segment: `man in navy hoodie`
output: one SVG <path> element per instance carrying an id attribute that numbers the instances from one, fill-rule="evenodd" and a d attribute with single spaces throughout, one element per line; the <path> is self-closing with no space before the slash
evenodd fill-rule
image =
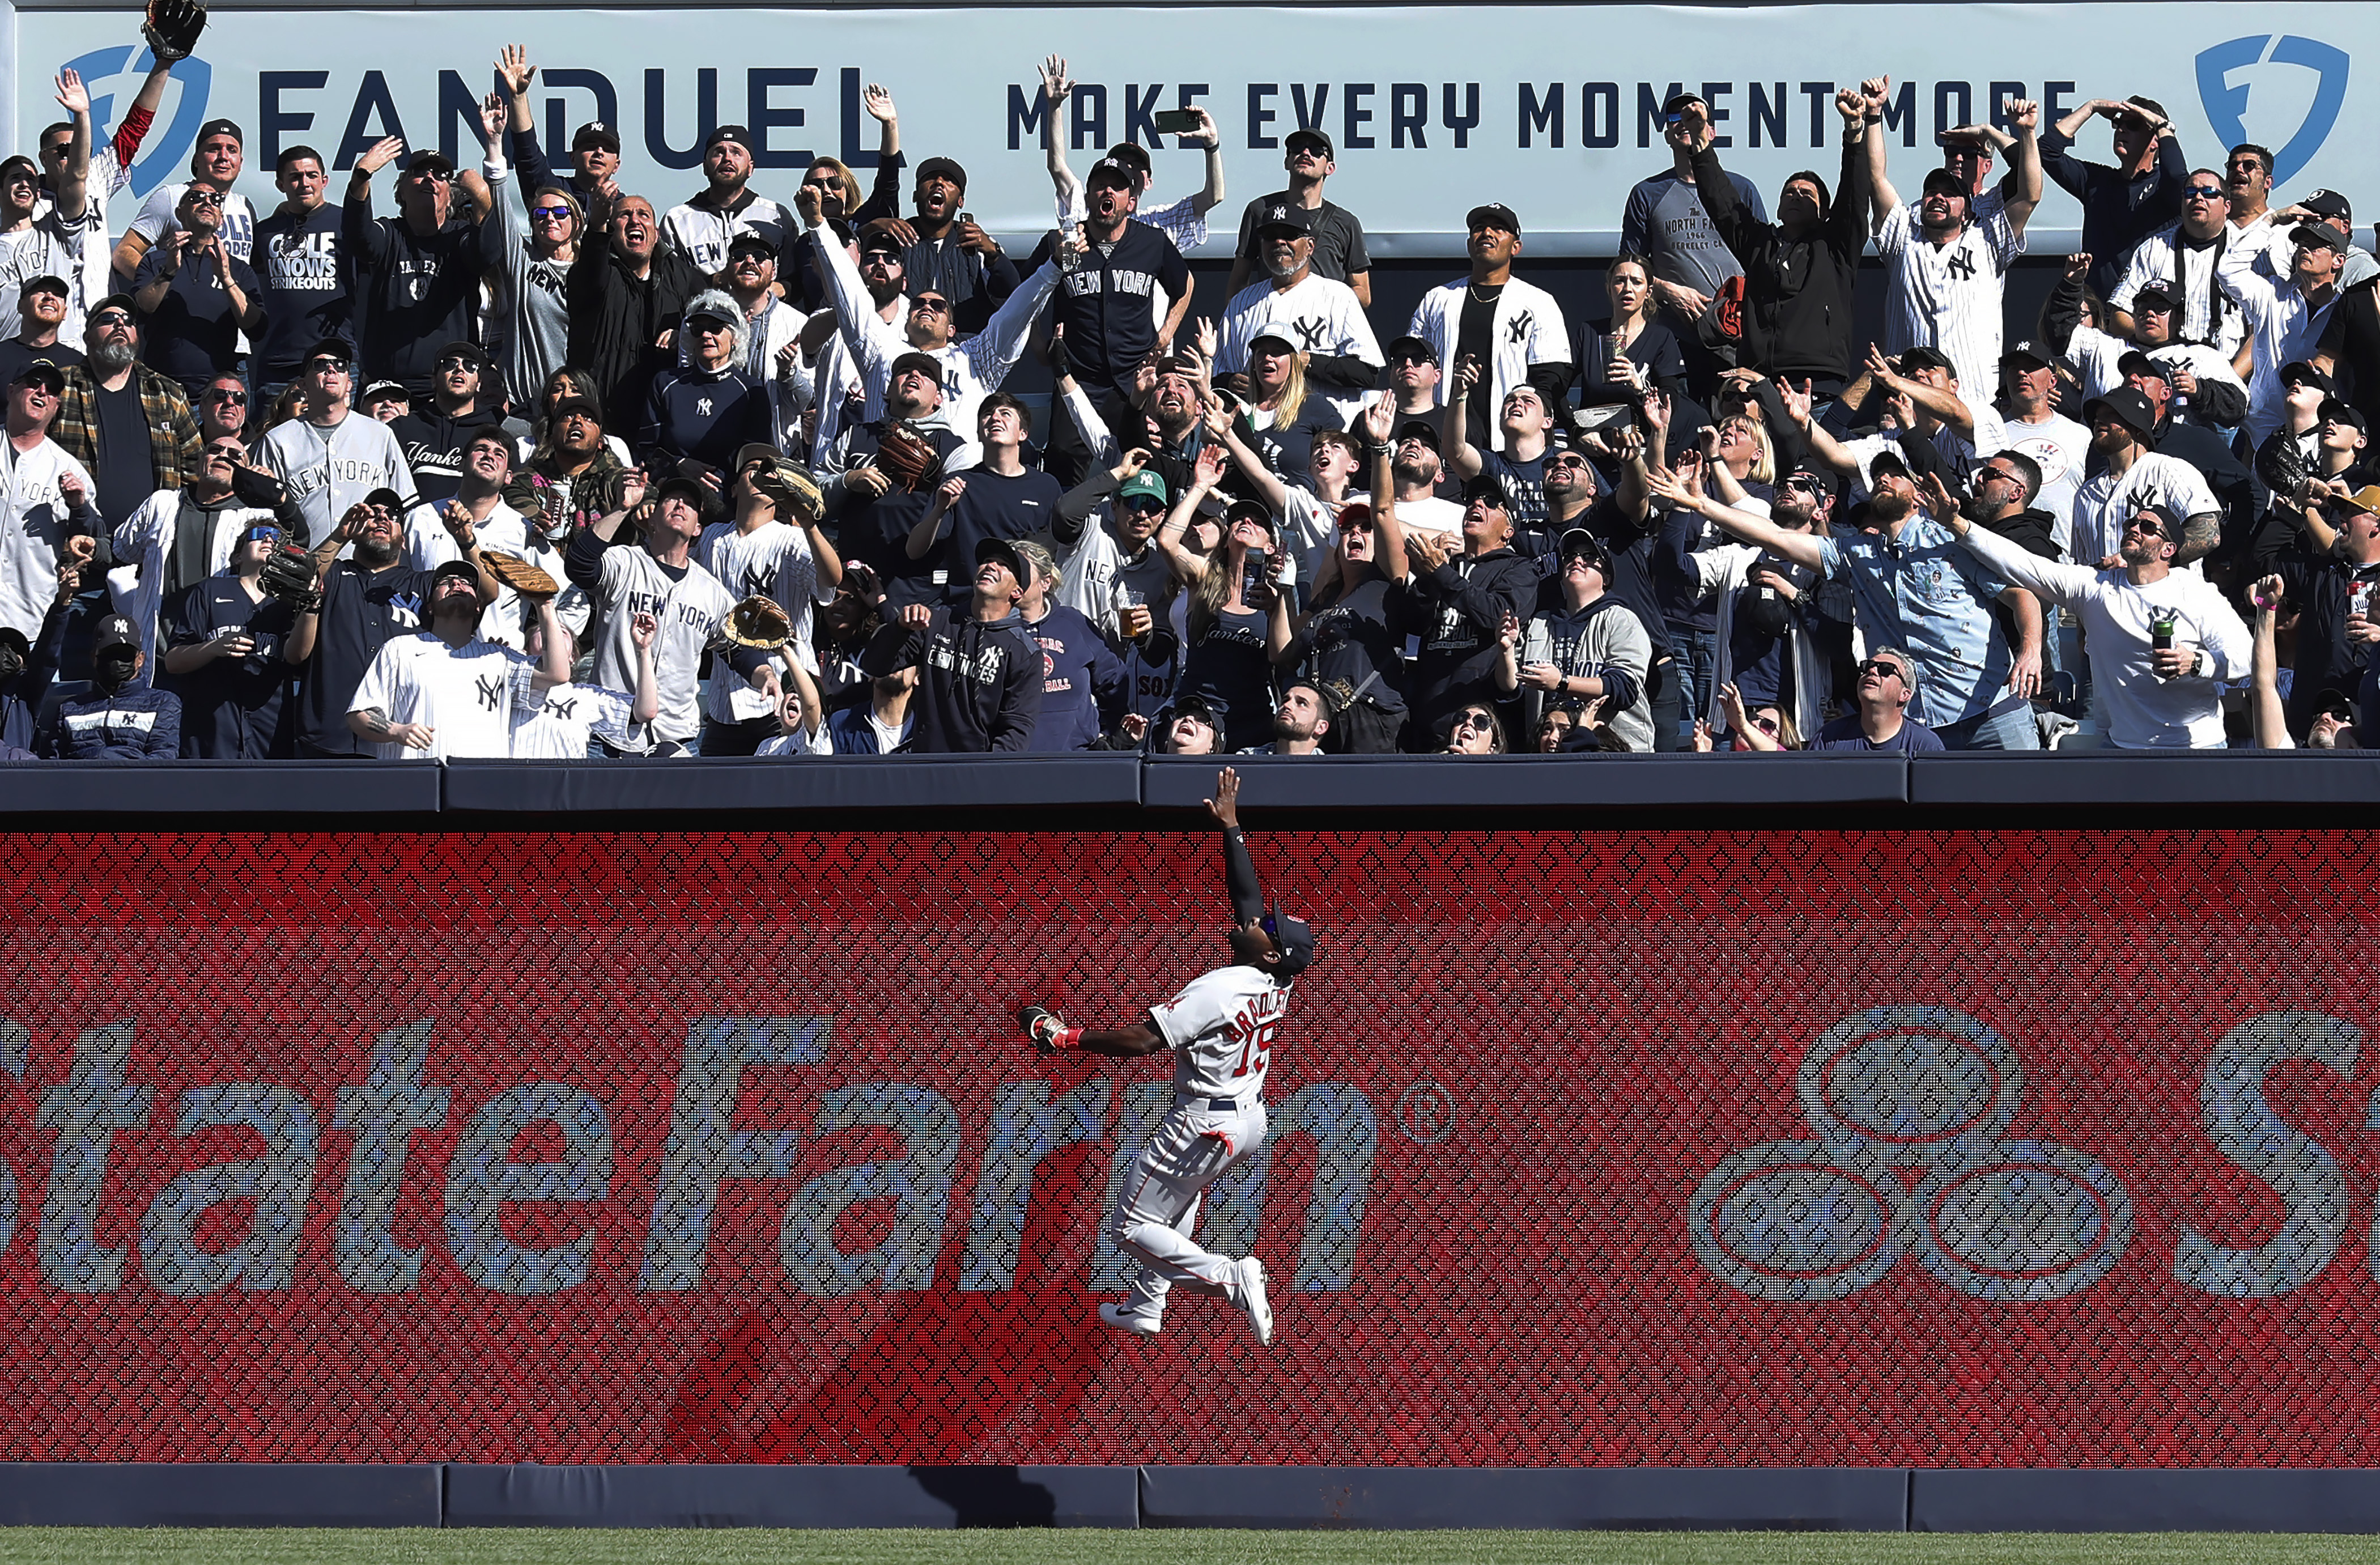
<path id="1" fill-rule="evenodd" d="M 140 632 L 128 617 L 112 613 L 100 621 L 94 644 L 94 677 L 89 685 L 66 695 L 58 705 L 50 752 L 59 758 L 142 761 L 174 760 L 178 756 L 181 704 L 176 695 L 152 687 L 142 675 L 145 661 Z"/>
<path id="2" fill-rule="evenodd" d="M 919 669 L 910 749 L 920 754 L 1028 751 L 1042 706 L 1045 657 L 1027 634 L 1019 609 L 1033 567 L 1006 539 L 986 538 L 977 548 L 975 587 L 970 605 L 956 610 L 913 603 L 899 609 L 859 658 L 861 670 L 873 679 L 913 665 Z"/>

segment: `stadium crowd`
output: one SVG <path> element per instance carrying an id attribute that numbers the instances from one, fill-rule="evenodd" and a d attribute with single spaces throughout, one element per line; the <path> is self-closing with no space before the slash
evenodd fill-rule
<path id="1" fill-rule="evenodd" d="M 0 756 L 118 758 L 852 754 L 1140 749 L 1176 754 L 2035 748 L 2088 730 L 2124 748 L 2351 744 L 2380 719 L 2380 485 L 2365 466 L 2380 391 L 2380 272 L 2334 191 L 2276 204 L 2270 152 L 2246 144 L 2194 168 L 2155 100 L 2091 101 L 2051 125 L 2029 101 L 1940 137 L 1938 165 L 1888 169 L 1882 79 L 1838 91 L 1840 168 L 1793 174 L 1774 200 L 1723 166 L 1699 98 L 1664 106 L 1670 163 L 1633 188 L 1601 299 L 1560 298 L 1524 277 L 1524 221 L 1497 200 L 1467 211 L 1468 270 L 1376 326 L 1362 220 L 1327 198 L 1336 149 L 1321 130 L 1290 132 L 1280 183 L 1242 210 L 1227 309 L 1195 319 L 1186 261 L 1226 195 L 1219 131 L 1202 109 L 1166 129 L 1205 153 L 1200 188 L 1154 191 L 1147 150 L 1112 144 L 1078 177 L 1058 132 L 1066 62 L 1042 65 L 1055 223 L 1030 255 L 1013 256 L 968 214 L 960 147 L 909 162 L 892 95 L 866 90 L 881 148 L 872 184 L 823 157 L 781 201 L 753 188 L 753 139 L 735 124 L 707 133 L 700 187 L 677 202 L 623 190 L 615 129 L 577 126 L 566 167 L 548 166 L 520 47 L 496 60 L 477 167 L 383 140 L 341 177 L 313 147 L 281 150 L 269 212 L 234 191 L 247 155 L 238 124 L 204 125 L 186 180 L 159 188 L 111 244 L 110 220 L 176 54 L 163 45 L 143 91 L 107 136 L 70 70 L 35 153 L 0 162 L 0 358 L 10 460 L 0 540 Z M 2083 241 L 2035 321 L 2009 321 L 2004 285 L 2048 180 L 2081 200 Z M 1871 246 L 1885 299 L 1883 341 L 1856 339 L 1854 298 Z M 1054 378 L 1046 408 L 1003 388 L 1029 357 Z M 2082 155 L 2103 119 L 2107 162 Z"/>

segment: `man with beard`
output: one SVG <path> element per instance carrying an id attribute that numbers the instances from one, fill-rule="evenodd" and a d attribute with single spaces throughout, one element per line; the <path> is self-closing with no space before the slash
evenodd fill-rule
<path id="1" fill-rule="evenodd" d="M 1847 580 L 1853 591 L 1857 622 L 1867 645 L 1907 648 L 1919 678 L 1911 713 L 1952 748 L 2038 749 L 2040 741 L 2029 700 L 2041 683 L 2039 603 L 1974 562 L 1945 522 L 1919 509 L 1917 491 L 1898 451 L 1886 447 L 1867 456 L 1868 517 L 1878 528 L 1819 538 L 1727 506 L 1663 472 L 1651 476 L 1654 496 L 1698 512 L 1734 538 L 1828 577 Z M 1993 497 L 2001 486 L 2015 482 L 2012 465 L 1989 459 L 1978 471 L 1979 504 L 1994 515 L 2005 514 L 2006 500 Z M 2012 647 L 1992 604 L 2006 600 L 2027 629 L 2019 647 Z"/>
<path id="2" fill-rule="evenodd" d="M 798 280 L 820 295 L 820 308 L 808 317 L 798 335 L 799 352 L 813 362 L 812 393 L 817 417 L 809 445 L 811 467 L 819 468 L 853 418 L 852 394 L 868 395 L 856 357 L 861 334 L 850 330 L 856 318 L 834 307 L 825 281 L 830 273 L 813 267 L 809 275 Z M 905 339 L 908 299 L 899 242 L 888 226 L 880 223 L 864 226 L 856 240 L 858 273 L 875 320 Z M 807 256 L 832 248 L 806 237 L 799 252 Z M 785 277 L 789 289 L 797 279 Z"/>
<path id="3" fill-rule="evenodd" d="M 333 529 L 334 518 L 346 519 L 354 505 L 381 489 L 394 492 L 407 504 L 414 503 L 415 482 L 391 425 L 353 413 L 348 401 L 354 382 L 351 344 L 334 336 L 317 344 L 307 358 L 301 381 L 301 414 L 270 431 L 257 447 L 261 464 L 297 496 L 303 510 L 309 537 L 318 540 Z"/>
<path id="4" fill-rule="evenodd" d="M 779 297 L 777 254 L 759 235 L 742 234 L 728 241 L 728 264 L 721 285 L 745 316 L 746 346 L 742 370 L 770 391 L 773 443 L 781 453 L 808 456 L 800 434 L 803 412 L 812 406 L 813 378 L 800 352 L 799 339 L 808 319 L 799 309 Z"/>
<path id="5" fill-rule="evenodd" d="M 356 737 L 374 745 L 381 759 L 509 758 L 516 714 L 541 703 L 545 690 L 569 681 L 569 639 L 557 622 L 551 596 L 537 600 L 544 656 L 535 662 L 523 651 L 480 639 L 475 633 L 481 613 L 478 566 L 457 560 L 429 573 L 424 632 L 381 647 L 352 696 L 346 722 Z"/>
<path id="6" fill-rule="evenodd" d="M 115 605 L 141 630 L 144 649 L 153 649 L 161 613 L 169 613 L 189 592 L 235 564 L 244 538 L 257 526 L 272 526 L 299 548 L 310 542 L 302 509 L 285 486 L 250 466 L 237 435 L 217 435 L 206 444 L 202 467 L 183 488 L 156 491 L 113 531 L 115 566 L 106 578 Z M 255 500 L 244 499 L 235 492 L 236 481 L 248 489 Z"/>
<path id="7" fill-rule="evenodd" d="M 690 261 L 672 251 L 659 249 L 660 229 L 650 202 L 638 196 L 622 196 L 603 212 L 589 209 L 589 228 L 604 227 L 603 240 L 581 242 L 565 285 L 569 318 L 568 361 L 591 374 L 601 406 L 615 410 L 640 408 L 651 375 L 669 363 L 681 317 L 688 303 L 704 289 L 707 281 Z"/>
<path id="8" fill-rule="evenodd" d="M 310 657 L 320 623 L 314 614 L 300 615 L 289 601 L 266 596 L 261 584 L 261 566 L 282 544 L 283 528 L 272 521 L 252 524 L 241 534 L 225 568 L 191 586 L 169 604 L 163 626 L 163 669 L 168 685 L 183 701 L 182 755 L 192 759 L 295 758 L 297 671 Z"/>
<path id="9" fill-rule="evenodd" d="M 1191 300 L 1189 269 L 1172 241 L 1153 227 L 1130 220 L 1130 173 L 1121 162 L 1106 157 L 1091 169 L 1087 181 L 1088 213 L 1083 232 L 1089 245 L 1058 287 L 1053 307 L 1053 329 L 1062 329 L 1073 370 L 1098 400 L 1111 402 L 1129 396 L 1137 367 L 1154 351 L 1172 344 Z M 1056 260 L 1066 238 L 1054 233 L 1044 239 L 1028 263 L 1035 270 Z"/>
<path id="10" fill-rule="evenodd" d="M 93 653 L 93 678 L 88 690 L 67 693 L 57 706 L 49 753 L 64 760 L 165 761 L 178 758 L 180 744 L 181 702 L 174 693 L 153 687 L 143 675 L 147 661 L 139 632 L 124 615 L 108 615 L 98 623 Z"/>
<path id="11" fill-rule="evenodd" d="M 544 438 L 507 482 L 504 498 L 509 504 L 534 520 L 549 543 L 564 546 L 574 531 L 623 506 L 619 494 L 628 469 L 606 442 L 602 411 L 590 398 L 566 395 L 550 408 Z"/>
<path id="12" fill-rule="evenodd" d="M 483 428 L 501 423 L 510 436 L 527 436 L 529 427 L 519 419 L 501 420 L 495 398 L 487 384 L 493 368 L 485 352 L 468 340 L 455 340 L 439 347 L 431 365 L 435 378 L 428 404 L 392 421 L 388 427 L 399 443 L 420 501 L 434 505 L 453 497 L 460 487 L 466 467 L 465 449 L 471 438 Z"/>
<path id="13" fill-rule="evenodd" d="M 323 598 L 319 608 L 301 617 L 318 620 L 313 653 L 301 671 L 297 748 L 300 758 L 368 758 L 374 753 L 346 723 L 352 695 L 384 645 L 421 632 L 425 625 L 431 574 L 413 567 L 407 555 L 400 499 L 394 491 L 380 488 L 355 504 L 312 552 Z M 455 542 L 465 560 L 479 565 L 479 542 L 459 510 L 449 516 L 462 516 Z M 481 566 L 477 601 L 482 605 L 494 601 L 500 584 Z M 335 558 L 351 542 L 351 558 Z"/>
<path id="14" fill-rule="evenodd" d="M 941 405 L 941 362 L 928 355 L 912 352 L 895 361 L 888 386 L 884 419 L 844 429 L 820 469 L 834 476 L 823 486 L 826 516 L 836 522 L 846 557 L 868 564 L 882 583 L 891 608 L 944 601 L 950 572 L 937 557 L 911 555 L 908 542 L 932 503 L 942 474 L 974 466 L 978 449 L 947 428 L 929 425 L 899 436 L 922 441 L 937 456 L 938 471 L 914 488 L 880 465 L 878 458 L 895 426 L 930 420 Z"/>
<path id="15" fill-rule="evenodd" d="M 699 755 L 702 716 L 698 680 L 704 654 L 736 601 L 721 582 L 693 558 L 709 491 L 694 479 L 674 475 L 660 480 L 650 500 L 634 481 L 623 491 L 626 507 L 574 534 L 565 559 L 567 577 L 589 595 L 605 630 L 595 658 L 594 683 L 614 690 L 633 688 L 638 656 L 630 624 L 638 613 L 651 614 L 661 628 L 654 656 L 660 707 L 650 731 L 657 754 Z M 750 680 L 773 656 L 737 647 L 726 656 L 735 673 Z M 641 532 L 640 545 L 613 543 L 624 521 Z"/>
<path id="16" fill-rule="evenodd" d="M 737 452 L 728 491 L 734 519 L 706 528 L 694 552 L 697 559 L 734 598 L 769 597 L 785 611 L 794 629 L 788 648 L 805 670 L 817 671 L 812 634 L 816 606 L 832 602 L 845 573 L 839 554 L 821 528 L 821 498 L 814 484 L 764 443 L 753 443 Z M 724 675 L 725 660 L 716 660 L 703 719 L 703 755 L 752 755 L 775 731 L 772 692 Z"/>
<path id="17" fill-rule="evenodd" d="M 1057 543 L 1061 578 L 1056 600 L 1081 613 L 1114 641 L 1133 639 L 1125 625 L 1127 609 L 1141 609 L 1153 620 L 1163 620 L 1175 587 L 1170 562 L 1153 542 L 1169 508 L 1170 491 L 1163 478 L 1145 468 L 1147 452 L 1130 451 L 1062 497 L 1051 533 Z"/>
<path id="18" fill-rule="evenodd" d="M 357 160 L 346 195 L 344 239 L 358 279 L 358 334 L 363 363 L 371 372 L 405 382 L 418 405 L 436 385 L 438 346 L 470 337 L 481 276 L 499 268 L 494 243 L 481 226 L 453 214 L 454 164 L 441 153 L 426 149 L 411 154 L 398 181 L 398 216 L 380 220 L 372 217 L 371 176 L 394 161 L 404 147 L 401 137 L 379 140 Z"/>
<path id="19" fill-rule="evenodd" d="M 958 609 L 911 602 L 891 618 L 862 656 L 861 668 L 872 679 L 909 667 L 918 668 L 917 721 L 911 746 L 917 754 L 1024 752 L 1029 750 L 1043 702 L 1044 655 L 1031 640 L 1018 609 L 1034 566 L 1009 540 L 989 537 L 979 545 L 971 601 Z"/>
<path id="20" fill-rule="evenodd" d="M 941 364 L 943 421 L 956 431 L 973 430 L 983 399 L 1003 385 L 1024 352 L 1030 328 L 1061 275 L 1057 262 L 1044 262 L 1022 286 L 1012 288 L 978 334 L 955 341 L 954 298 L 904 270 L 912 289 L 899 327 L 886 320 L 868 281 L 844 247 L 824 245 L 816 249 L 826 290 L 866 396 L 861 419 L 880 419 L 891 365 L 908 353 L 923 353 Z M 892 236 L 871 234 L 871 242 L 882 243 Z"/>
<path id="21" fill-rule="evenodd" d="M 1332 729 L 1330 700 L 1322 689 L 1308 682 L 1297 681 L 1287 685 L 1273 716 L 1273 737 L 1269 742 L 1245 753 L 1277 756 L 1318 756 L 1325 753 L 1323 742 Z"/>
<path id="22" fill-rule="evenodd" d="M 44 275 L 27 279 L 18 290 L 18 328 L 16 335 L 0 342 L 0 385 L 9 382 L 35 358 L 47 358 L 62 370 L 85 364 L 87 357 L 81 349 L 61 340 L 60 333 L 67 312 L 69 287 L 61 278 Z"/>
<path id="23" fill-rule="evenodd" d="M 754 234 L 777 250 L 800 230 L 795 212 L 748 188 L 755 164 L 752 133 L 743 125 L 728 124 L 713 127 L 704 141 L 702 163 L 707 187 L 668 212 L 662 221 L 662 239 L 707 277 L 716 278 L 727 267 L 729 244 L 736 236 Z"/>
<path id="24" fill-rule="evenodd" d="M 504 495 L 511 473 L 512 439 L 502 428 L 485 424 L 464 442 L 462 476 L 455 496 L 442 503 L 425 502 L 409 509 L 406 543 L 411 563 L 419 570 L 431 570 L 459 557 L 455 512 L 462 514 L 466 530 L 478 537 L 483 549 L 521 558 L 558 577 L 564 569 L 559 552 Z M 487 605 L 477 633 L 483 641 L 524 650 L 535 613 L 525 611 L 522 599 L 510 583 L 497 579 L 497 597 Z M 583 615 L 583 601 L 572 605 Z"/>
<path id="25" fill-rule="evenodd" d="M 2234 238 L 2222 176 L 2210 170 L 2191 171 L 2181 188 L 2180 218 L 2150 232 L 2127 252 L 2116 258 L 2119 272 L 2111 291 L 2103 295 L 2109 309 L 2105 328 L 2114 335 L 2139 339 L 2137 301 L 2141 289 L 2155 285 L 2165 297 L 2169 317 L 2161 342 L 2178 335 L 2228 358 L 2238 350 L 2245 329 L 2237 310 L 2229 307 L 2215 279 L 2219 260 Z M 2081 249 L 2096 258 L 2106 253 L 2087 242 Z M 2088 282 L 2101 270 L 2096 260 L 2084 274 Z"/>
<path id="26" fill-rule="evenodd" d="M 2085 632 L 2095 688 L 2106 703 L 2108 741 L 2119 748 L 2222 748 L 2228 744 L 2221 703 L 2221 685 L 2245 683 L 2250 672 L 2252 638 L 2236 613 L 2212 585 L 2172 569 L 2184 529 L 2180 516 L 2156 503 L 2138 503 L 2123 526 L 2119 566 L 2106 569 L 2046 561 L 1970 520 L 1936 479 L 1929 479 L 1928 502 L 1935 519 L 1991 571 L 2076 613 Z"/>
<path id="27" fill-rule="evenodd" d="M 1244 210 L 1227 296 L 1238 294 L 1254 277 L 1258 262 L 1256 228 L 1264 213 L 1283 203 L 1303 207 L 1310 213 L 1315 244 L 1314 268 L 1323 277 L 1347 285 L 1367 310 L 1371 304 L 1370 264 L 1361 221 L 1351 212 L 1325 199 L 1324 187 L 1335 168 L 1335 148 L 1327 131 L 1303 127 L 1283 137 L 1283 165 L 1290 178 L 1285 188 L 1257 198 Z"/>
<path id="28" fill-rule="evenodd" d="M 1583 528 L 1563 533 L 1557 549 L 1561 569 L 1556 601 L 1533 615 L 1514 615 L 1500 634 L 1497 686 L 1503 695 L 1522 694 L 1526 731 L 1534 733 L 1547 700 L 1601 701 L 1605 723 L 1633 752 L 1651 751 L 1654 734 L 1645 685 L 1650 661 L 1650 639 L 1643 621 L 1607 588 L 1615 575 L 1611 553 L 1599 539 Z"/>
<path id="29" fill-rule="evenodd" d="M 2140 503 L 2155 502 L 2186 521 L 2182 532 L 2172 540 L 2178 548 L 2177 569 L 2187 565 L 2214 548 L 2221 532 L 2221 506 L 2203 474 L 2192 464 L 2152 450 L 2158 422 L 2155 406 L 2143 394 L 2127 384 L 2087 403 L 2084 411 L 2101 468 L 2080 487 L 2074 500 L 2065 553 L 2068 560 L 2097 569 L 2112 568 L 2118 562 L 2122 527 Z"/>
<path id="30" fill-rule="evenodd" d="M 1264 278 L 1233 296 L 1226 309 L 1213 370 L 1225 377 L 1239 377 L 1232 388 L 1245 394 L 1250 347 L 1259 337 L 1271 336 L 1294 346 L 1305 358 L 1305 375 L 1309 391 L 1328 397 L 1342 421 L 1357 409 L 1361 395 L 1376 386 L 1385 363 L 1362 306 L 1350 287 L 1319 275 L 1313 270 L 1313 214 L 1305 208 L 1285 200 L 1267 209 L 1258 221 L 1254 237 Z"/>
<path id="31" fill-rule="evenodd" d="M 190 183 L 214 190 L 224 198 L 222 231 L 233 257 L 252 262 L 256 219 L 252 204 L 234 188 L 245 166 L 244 136 L 237 123 L 217 117 L 201 125 L 190 157 Z M 153 189 L 114 252 L 114 272 L 119 277 L 129 278 L 138 273 L 144 255 L 172 225 L 188 185 L 175 180 Z"/>
<path id="32" fill-rule="evenodd" d="M 1994 385 L 2002 347 L 2005 273 L 2023 248 L 2024 229 L 2041 197 L 2043 178 L 2037 137 L 2039 104 L 2019 99 L 2007 103 L 2007 120 L 2017 128 L 2016 188 L 1994 212 L 1981 212 L 1961 178 L 1945 168 L 1927 172 L 1915 211 L 1905 205 L 1886 176 L 1885 136 L 1866 137 L 1870 183 L 1883 220 L 1876 242 L 1888 268 L 1885 349 L 1896 358 L 1916 345 L 1933 347 L 1950 360 L 1961 383 L 1980 388 Z M 1882 115 L 1887 83 L 1880 78 L 1863 85 L 1868 119 Z"/>

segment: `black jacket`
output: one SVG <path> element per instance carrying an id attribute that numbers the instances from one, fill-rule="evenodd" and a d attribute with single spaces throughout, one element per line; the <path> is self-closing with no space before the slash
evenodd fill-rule
<path id="1" fill-rule="evenodd" d="M 1422 649 L 1415 668 L 1411 698 L 1418 722 L 1430 730 L 1448 713 L 1469 702 L 1500 702 L 1506 695 L 1494 687 L 1501 625 L 1507 613 L 1525 623 L 1536 608 L 1539 578 L 1535 562 L 1507 546 L 1479 556 L 1456 555 L 1431 572 L 1415 572 L 1406 580 L 1401 613 L 1402 629 L 1421 637 Z"/>
<path id="2" fill-rule="evenodd" d="M 915 665 L 920 671 L 912 706 L 915 722 L 909 749 L 919 754 L 1021 752 L 1027 750 L 1040 710 L 1044 680 L 1043 653 L 1026 633 L 1020 614 L 988 623 L 946 608 L 935 610 L 927 625 L 889 623 L 870 642 L 859 659 L 861 670 L 873 679 Z"/>
<path id="3" fill-rule="evenodd" d="M 1718 162 L 1715 147 L 1706 147 L 1692 160 L 1695 186 L 1711 223 L 1745 270 L 1744 331 L 1738 361 L 1773 376 L 1842 383 L 1851 377 L 1854 288 L 1862 252 L 1867 242 L 1868 174 L 1863 147 L 1855 141 L 1844 148 L 1839 185 L 1820 225 L 1800 239 L 1789 238 L 1780 224 L 1764 224 L 1745 210 Z"/>
<path id="4" fill-rule="evenodd" d="M 674 361 L 671 351 L 656 346 L 662 333 L 677 331 L 686 305 L 707 286 L 707 281 L 684 256 L 656 249 L 648 274 L 640 280 L 606 238 L 583 247 L 565 281 L 569 363 L 587 370 L 596 381 L 600 400 L 624 431 L 640 408 L 652 375 Z"/>

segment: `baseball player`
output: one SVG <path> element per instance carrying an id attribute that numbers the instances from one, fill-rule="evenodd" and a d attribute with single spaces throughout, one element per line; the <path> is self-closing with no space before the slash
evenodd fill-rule
<path id="1" fill-rule="evenodd" d="M 1227 886 L 1234 918 L 1226 937 L 1235 960 L 1197 978 L 1171 999 L 1150 1007 L 1147 1020 L 1107 1031 L 1073 1026 L 1038 1004 L 1022 1008 L 1018 1020 L 1041 1053 L 1080 1049 L 1129 1059 L 1171 1049 L 1177 1053 L 1173 1107 L 1140 1152 L 1124 1182 L 1109 1229 L 1120 1250 L 1142 1262 L 1125 1303 L 1101 1304 L 1100 1318 L 1111 1328 L 1142 1337 L 1158 1334 L 1171 1287 L 1223 1297 L 1245 1313 L 1258 1343 L 1270 1343 L 1273 1322 L 1264 1266 L 1255 1256 L 1234 1259 L 1205 1251 L 1191 1237 L 1204 1189 L 1262 1146 L 1268 1128 L 1262 1091 L 1277 1031 L 1295 977 L 1312 964 L 1315 941 L 1307 923 L 1264 909 L 1261 888 L 1236 816 L 1239 775 L 1227 767 L 1207 807 L 1222 828 Z"/>

